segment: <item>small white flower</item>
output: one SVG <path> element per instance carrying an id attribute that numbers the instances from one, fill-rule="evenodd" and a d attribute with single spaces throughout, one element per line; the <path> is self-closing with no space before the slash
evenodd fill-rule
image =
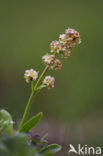
<path id="1" fill-rule="evenodd" d="M 35 81 L 38 77 L 38 72 L 32 69 L 28 70 L 26 70 L 24 76 L 25 79 L 27 83 L 28 83 L 33 80 Z"/>
<path id="2" fill-rule="evenodd" d="M 80 36 L 79 32 L 78 32 L 74 29 L 68 28 L 68 30 L 67 28 L 65 32 L 68 37 L 67 41 L 68 39 L 69 43 L 71 38 L 71 45 L 69 46 L 73 47 L 77 44 L 80 44 L 81 43 Z"/>
<path id="3" fill-rule="evenodd" d="M 55 78 L 50 76 L 46 76 L 43 81 L 43 84 L 49 87 L 47 88 L 50 89 L 54 87 Z"/>
<path id="4" fill-rule="evenodd" d="M 53 55 L 46 54 L 46 55 L 42 57 L 42 61 L 48 65 L 55 63 L 54 62 L 54 60 L 55 56 Z"/>
<path id="5" fill-rule="evenodd" d="M 60 43 L 64 45 L 65 45 L 67 41 L 67 37 L 66 34 L 60 34 L 59 39 Z"/>
<path id="6" fill-rule="evenodd" d="M 55 59 L 54 64 L 49 67 L 53 70 L 59 70 L 62 66 L 62 64 L 59 59 Z"/>
<path id="7" fill-rule="evenodd" d="M 61 54 L 63 58 L 68 58 L 69 57 L 71 52 L 70 51 L 69 49 L 65 49 L 62 54 Z"/>
<path id="8" fill-rule="evenodd" d="M 62 45 L 57 41 L 52 41 L 52 43 L 50 45 L 50 49 L 52 53 L 59 53 L 62 49 Z"/>
<path id="9" fill-rule="evenodd" d="M 74 32 L 75 30 L 71 28 L 69 28 L 65 30 L 65 33 L 68 34 L 74 34 Z"/>

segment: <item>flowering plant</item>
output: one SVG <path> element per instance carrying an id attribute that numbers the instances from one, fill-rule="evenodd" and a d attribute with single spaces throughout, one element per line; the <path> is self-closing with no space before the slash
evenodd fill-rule
<path id="1" fill-rule="evenodd" d="M 25 156 L 37 156 L 35 155 L 42 156 L 50 156 L 61 149 L 61 146 L 60 146 L 56 144 L 48 145 L 48 141 L 46 140 L 46 136 L 41 137 L 38 135 L 34 135 L 30 132 L 32 128 L 34 128 L 40 120 L 42 117 L 42 112 L 39 113 L 33 117 L 31 119 L 27 120 L 28 118 L 33 100 L 37 93 L 42 89 L 46 87 L 49 89 L 55 88 L 54 87 L 55 78 L 51 76 L 45 74 L 50 70 L 58 70 L 62 67 L 62 63 L 61 62 L 58 58 L 58 56 L 61 56 L 61 58 L 67 58 L 70 56 L 71 50 L 73 47 L 81 42 L 79 33 L 76 30 L 70 28 L 66 29 L 65 34 L 61 34 L 58 41 L 53 41 L 50 45 L 50 54 L 47 53 L 47 54 L 42 57 L 42 60 L 45 65 L 45 68 L 39 78 L 38 73 L 36 70 L 32 69 L 26 70 L 24 76 L 26 82 L 31 84 L 31 94 L 28 102 L 26 107 L 21 121 L 18 130 L 16 131 L 13 130 L 13 123 L 14 123 L 11 116 L 7 111 L 3 110 L 0 111 L 0 137 L 1 135 L 0 142 L 0 155 L 5 156 L 11 155 L 16 153 L 16 155 L 21 155 L 21 153 Z M 9 146 L 8 142 L 12 142 Z"/>

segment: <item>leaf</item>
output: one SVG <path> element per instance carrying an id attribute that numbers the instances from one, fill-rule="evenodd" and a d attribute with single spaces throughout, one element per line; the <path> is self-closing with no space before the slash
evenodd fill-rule
<path id="1" fill-rule="evenodd" d="M 62 148 L 60 145 L 56 144 L 53 144 L 49 145 L 43 148 L 43 149 L 39 152 L 44 154 L 45 153 L 51 152 L 55 153 L 61 150 Z"/>
<path id="2" fill-rule="evenodd" d="M 42 118 L 43 114 L 41 111 L 40 113 L 39 113 L 28 121 L 22 126 L 24 127 L 21 127 L 20 132 L 27 132 L 31 130 L 31 129 L 37 125 L 41 118 Z"/>
<path id="3" fill-rule="evenodd" d="M 48 133 L 46 133 L 42 138 L 42 139 L 46 139 L 48 137 Z"/>
<path id="4" fill-rule="evenodd" d="M 13 131 L 13 121 L 11 115 L 5 110 L 1 110 L 0 113 L 0 133 L 5 132 L 9 135 L 12 135 Z"/>
<path id="5" fill-rule="evenodd" d="M 39 152 L 36 147 L 33 146 L 28 143 L 28 138 L 26 134 L 24 133 L 22 133 L 14 132 L 12 136 L 9 136 L 6 134 L 5 133 L 0 136 L 0 156 L 40 156 L 39 153 Z"/>
<path id="6" fill-rule="evenodd" d="M 44 153 L 43 156 L 53 156 L 54 155 L 53 152 L 47 152 L 49 153 Z"/>

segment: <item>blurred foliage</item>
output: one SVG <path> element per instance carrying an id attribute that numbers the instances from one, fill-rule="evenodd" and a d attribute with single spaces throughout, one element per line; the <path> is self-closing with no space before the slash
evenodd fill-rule
<path id="1" fill-rule="evenodd" d="M 103 32 L 103 22 L 102 18 L 103 14 L 103 1 L 93 0 L 95 1 L 85 0 L 87 1 L 79 0 L 55 0 L 50 1 L 46 0 L 40 1 L 33 0 L 29 1 L 15 1 L 12 0 L 8 1 L 0 1 L 0 17 L 1 21 L 0 28 L 0 107 L 8 109 L 12 114 L 17 121 L 21 116 L 29 96 L 30 92 L 30 86 L 25 83 L 23 76 L 25 69 L 33 68 L 41 72 L 44 67 L 43 66 L 41 60 L 42 56 L 49 51 L 49 44 L 54 40 L 58 39 L 59 34 L 64 32 L 67 27 L 71 27 L 79 31 L 81 35 L 82 43 L 77 47 L 72 50 L 72 53 L 70 58 L 62 60 L 63 66 L 61 70 L 53 73 L 51 71 L 51 75 L 54 75 L 56 79 L 55 88 L 48 92 L 45 88 L 36 98 L 33 106 L 32 113 L 40 111 L 43 111 L 45 118 L 53 118 L 61 121 L 65 121 L 69 123 L 80 121 L 85 118 L 89 116 L 99 116 L 103 117 L 103 107 L 102 103 L 103 99 L 103 84 L 102 82 L 103 78 L 103 74 L 102 70 L 103 62 L 102 60 L 103 56 L 103 48 L 102 44 L 103 40 L 102 36 Z"/>
<path id="2" fill-rule="evenodd" d="M 39 122 L 38 118 L 41 118 L 42 114 L 43 113 L 40 113 L 34 118 L 30 120 L 25 124 L 24 125 L 25 128 L 20 130 L 24 131 L 20 133 L 17 131 L 13 130 L 13 122 L 10 114 L 5 110 L 1 110 L 0 113 L 0 156 L 52 156 L 57 152 L 61 150 L 61 146 L 57 144 L 48 144 L 48 142 L 46 139 L 46 135 L 42 137 L 39 135 L 35 135 L 30 132 L 30 131 L 34 126 L 35 123 Z M 31 120 L 32 122 L 32 128 L 31 125 Z M 29 126 L 29 130 L 28 128 Z M 26 133 L 23 133 L 24 132 Z"/>
<path id="3" fill-rule="evenodd" d="M 10 135 L 12 135 L 13 131 L 13 123 L 11 115 L 5 110 L 1 110 L 0 113 L 0 135 L 5 132 L 6 133 Z"/>
<path id="4" fill-rule="evenodd" d="M 15 133 L 14 135 L 10 136 L 9 136 L 5 134 L 0 137 L 0 155 L 3 156 L 53 156 L 53 154 L 57 152 L 62 148 L 58 145 L 54 144 L 55 145 L 50 145 L 46 146 L 41 150 L 39 150 L 36 146 L 32 145 L 32 147 L 28 140 L 28 137 L 23 133 Z"/>

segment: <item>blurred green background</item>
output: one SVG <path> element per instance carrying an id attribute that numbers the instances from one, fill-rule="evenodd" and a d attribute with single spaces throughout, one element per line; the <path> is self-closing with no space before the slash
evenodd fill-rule
<path id="1" fill-rule="evenodd" d="M 86 143 L 89 139 L 89 143 L 94 142 L 98 144 L 103 143 L 102 139 L 103 135 L 103 127 L 102 125 L 103 119 L 103 58 L 103 1 L 101 0 L 84 0 L 86 1 L 80 0 L 47 0 L 39 1 L 41 0 L 21 1 L 13 1 L 0 1 L 0 108 L 4 108 L 8 110 L 16 121 L 20 119 L 22 116 L 23 111 L 28 99 L 30 92 L 30 86 L 26 84 L 23 76 L 25 69 L 33 68 L 40 72 L 39 73 L 43 70 L 44 66 L 42 63 L 41 58 L 43 55 L 49 52 L 49 44 L 54 40 L 58 40 L 59 34 L 64 33 L 65 29 L 69 27 L 74 28 L 80 32 L 82 42 L 79 46 L 75 47 L 72 51 L 71 57 L 62 60 L 63 66 L 60 71 L 56 71 L 49 73 L 55 77 L 56 81 L 54 89 L 49 91 L 45 89 L 40 92 L 37 96 L 33 105 L 31 114 L 37 113 L 39 111 L 44 111 L 44 121 L 50 121 L 52 120 L 61 125 L 61 123 L 68 127 L 72 131 L 68 134 L 79 136 L 83 139 L 80 141 Z M 79 141 L 79 137 L 73 142 Z M 70 133 L 75 129 L 74 134 Z M 83 138 L 84 134 L 87 136 Z M 68 145 L 70 140 L 69 138 Z M 85 131 L 87 127 L 87 131 Z M 81 130 L 83 133 L 82 135 Z"/>

